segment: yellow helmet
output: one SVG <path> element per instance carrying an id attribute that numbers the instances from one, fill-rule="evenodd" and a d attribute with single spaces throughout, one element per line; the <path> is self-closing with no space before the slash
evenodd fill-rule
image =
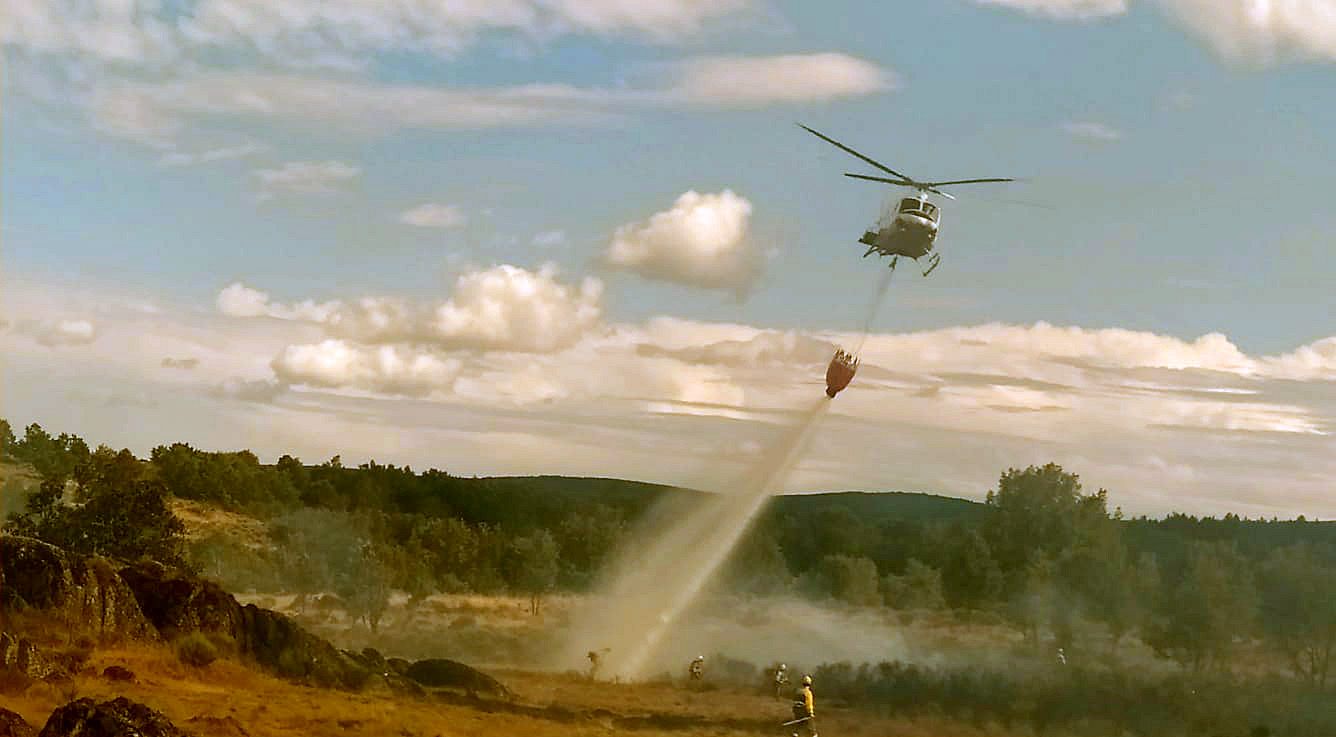
<path id="1" fill-rule="evenodd" d="M 812 685 L 812 677 L 809 675 L 805 675 L 803 678 L 802 683 L 804 686 L 808 686 Z"/>

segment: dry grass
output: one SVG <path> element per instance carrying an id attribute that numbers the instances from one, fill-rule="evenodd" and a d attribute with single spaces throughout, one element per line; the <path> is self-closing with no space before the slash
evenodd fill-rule
<path id="1" fill-rule="evenodd" d="M 539 706 L 556 705 L 575 712 L 606 711 L 600 715 L 561 721 L 388 694 L 354 694 L 309 688 L 282 681 L 232 660 L 221 659 L 201 670 L 181 664 L 166 646 L 98 650 L 72 682 L 60 684 L 37 683 L 5 698 L 6 705 L 40 728 L 52 710 L 76 696 L 104 700 L 123 695 L 164 712 L 175 723 L 201 737 L 305 737 L 316 735 L 431 737 L 531 735 L 535 737 L 568 737 L 617 733 L 607 712 L 623 716 L 660 714 L 703 718 L 702 724 L 682 729 L 637 729 L 632 733 L 645 737 L 690 737 L 756 734 L 771 721 L 777 726 L 770 734 L 783 734 L 777 725 L 787 717 L 788 704 L 770 698 L 727 690 L 693 692 L 663 684 L 625 684 L 593 683 L 577 677 L 510 671 L 497 674 L 515 690 L 521 702 Z M 974 732 L 931 723 L 881 720 L 838 709 L 820 710 L 822 732 L 840 735 L 904 735 L 913 737 Z M 109 682 L 98 675 L 109 665 L 125 666 L 137 675 L 133 683 Z M 725 720 L 752 722 L 753 728 L 723 726 Z"/>
<path id="2" fill-rule="evenodd" d="M 187 540 L 193 541 L 209 537 L 222 536 L 253 549 L 268 549 L 273 545 L 264 522 L 256 518 L 222 509 L 214 505 L 187 499 L 173 498 L 170 503 L 171 511 L 185 524 Z"/>

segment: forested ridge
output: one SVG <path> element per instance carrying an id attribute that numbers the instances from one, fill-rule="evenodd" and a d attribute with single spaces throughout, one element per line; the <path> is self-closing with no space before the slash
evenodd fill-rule
<path id="1" fill-rule="evenodd" d="M 1004 618 L 1033 639 L 1072 648 L 1095 627 L 1114 643 L 1131 636 L 1193 670 L 1223 667 L 1240 643 L 1263 642 L 1300 678 L 1319 686 L 1329 681 L 1331 654 L 1336 651 L 1336 523 L 1174 515 L 1161 519 L 1125 519 L 1103 490 L 1086 492 L 1076 475 L 1051 465 L 1004 470 L 983 503 L 919 494 L 881 493 L 804 494 L 780 497 L 770 505 L 725 567 L 720 584 L 737 592 L 799 596 L 852 606 L 987 611 Z M 17 438 L 7 423 L 0 427 L 4 458 L 30 466 L 41 483 L 7 524 L 10 530 L 45 538 L 77 551 L 124 557 L 150 556 L 187 562 L 233 588 L 306 592 L 335 591 L 374 628 L 393 589 L 420 598 L 437 591 L 506 592 L 530 595 L 535 612 L 550 591 L 587 591 L 611 556 L 634 547 L 646 515 L 690 504 L 701 492 L 620 480 L 547 477 L 463 478 L 438 469 L 422 471 L 371 462 L 348 468 L 336 457 L 314 465 L 286 455 L 267 465 L 250 452 L 204 452 L 180 443 L 155 447 L 147 460 L 30 425 Z M 256 547 L 220 535 L 187 542 L 165 502 L 175 495 L 262 519 L 273 544 Z"/>

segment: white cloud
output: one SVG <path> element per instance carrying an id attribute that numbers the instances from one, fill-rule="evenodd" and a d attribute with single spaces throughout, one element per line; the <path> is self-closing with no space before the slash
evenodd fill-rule
<path id="1" fill-rule="evenodd" d="M 603 262 L 609 267 L 633 272 L 649 279 L 667 281 L 705 289 L 726 289 L 743 295 L 752 287 L 762 271 L 763 257 L 748 236 L 752 205 L 748 200 L 729 190 L 714 194 L 689 191 L 679 196 L 671 209 L 654 214 L 647 221 L 623 225 L 616 230 L 603 256 Z"/>
<path id="2" fill-rule="evenodd" d="M 330 160 L 319 162 L 288 162 L 278 169 L 261 169 L 254 172 L 261 185 L 261 197 L 271 197 L 280 194 L 329 194 L 338 191 L 360 174 L 360 168 L 342 162 Z"/>
<path id="3" fill-rule="evenodd" d="M 355 67 L 376 53 L 401 52 L 451 56 L 470 46 L 480 34 L 496 30 L 535 42 L 575 34 L 675 42 L 700 34 L 710 22 L 746 11 L 753 5 L 749 0 L 460 0 L 426 3 L 409 0 L 287 0 L 281 4 L 264 0 L 203 0 L 185 5 L 149 0 L 8 0 L 0 27 L 0 43 L 33 54 L 61 55 L 123 65 L 164 65 L 190 56 L 222 51 L 234 58 L 255 58 L 267 65 Z"/>
<path id="4" fill-rule="evenodd" d="M 163 166 L 172 167 L 182 167 L 248 157 L 263 151 L 264 147 L 254 143 L 247 143 L 235 146 L 214 148 L 195 152 L 174 151 L 163 155 L 158 162 Z"/>
<path id="5" fill-rule="evenodd" d="M 1121 140 L 1123 136 L 1122 132 L 1106 124 L 1090 121 L 1083 122 L 1071 122 L 1064 124 L 1063 129 L 1068 135 L 1077 140 L 1097 145 L 1111 143 Z"/>
<path id="6" fill-rule="evenodd" d="M 1038 15 L 1067 20 L 1085 20 L 1122 15 L 1128 11 L 1128 0 L 975 0 L 980 4 L 1007 7 Z"/>
<path id="7" fill-rule="evenodd" d="M 759 332 L 750 337 L 694 344 L 675 348 L 667 348 L 651 340 L 638 346 L 638 351 L 643 355 L 671 356 L 687 363 L 747 367 L 770 365 L 783 365 L 792 366 L 828 362 L 837 347 L 833 343 L 796 332 L 767 330 Z"/>
<path id="8" fill-rule="evenodd" d="M 822 102 L 840 98 L 863 96 L 892 89 L 899 84 L 892 73 L 876 64 L 841 53 L 815 53 L 788 55 L 748 57 L 742 56 L 720 56 L 695 58 L 674 65 L 673 80 L 667 92 L 667 97 L 692 104 L 722 107 L 753 107 L 779 103 Z"/>
<path id="9" fill-rule="evenodd" d="M 1223 58 L 1241 63 L 1267 64 L 1296 60 L 1336 61 L 1336 5 L 1329 0 L 1149 0 L 1207 44 Z M 1124 15 L 1129 11 L 1129 0 L 976 0 L 978 4 L 1008 7 L 1037 15 L 1064 20 L 1087 20 Z"/>
<path id="10" fill-rule="evenodd" d="M 566 233 L 562 230 L 550 230 L 535 234 L 531 241 L 531 245 L 541 248 L 555 248 L 563 246 L 568 243 Z"/>
<path id="11" fill-rule="evenodd" d="M 585 278 L 578 287 L 558 282 L 556 266 L 548 264 L 536 272 L 509 265 L 500 265 L 487 270 L 462 275 L 456 281 L 450 299 L 435 309 L 432 328 L 441 344 L 453 347 L 544 352 L 558 350 L 572 345 L 601 321 L 603 284 L 596 278 Z"/>
<path id="12" fill-rule="evenodd" d="M 894 74 L 869 62 L 839 53 L 753 57 L 696 57 L 666 65 L 652 84 L 613 88 L 581 87 L 565 84 L 527 84 L 504 87 L 451 88 L 439 85 L 391 85 L 362 80 L 218 71 L 158 83 L 128 82 L 100 89 L 89 111 L 103 132 L 158 146 L 167 146 L 193 119 L 259 119 L 378 135 L 400 129 L 460 129 L 595 124 L 640 111 L 686 106 L 718 109 L 812 102 L 868 95 L 895 87 Z"/>
<path id="13" fill-rule="evenodd" d="M 96 326 L 90 321 L 85 319 L 63 319 L 47 324 L 34 326 L 34 336 L 40 344 L 51 347 L 85 345 L 95 341 L 98 333 Z"/>
<path id="14" fill-rule="evenodd" d="M 401 223 L 417 227 L 446 229 L 459 227 L 465 224 L 467 219 L 462 210 L 457 206 L 448 204 L 425 203 L 400 213 L 399 219 Z"/>
<path id="15" fill-rule="evenodd" d="M 219 292 L 216 305 L 221 313 L 235 317 L 269 317 L 318 323 L 333 337 L 363 344 L 430 344 L 443 349 L 487 350 L 544 353 L 568 348 L 601 324 L 603 284 L 597 278 L 586 278 L 577 285 L 561 282 L 554 264 L 547 264 L 534 271 L 506 264 L 468 272 L 457 277 L 449 297 L 436 303 L 418 302 L 396 297 L 368 297 L 319 303 L 309 300 L 291 304 L 273 302 L 268 294 L 236 282 Z"/>
<path id="16" fill-rule="evenodd" d="M 766 443 L 778 421 L 822 395 L 822 367 L 834 343 L 853 348 L 860 336 L 664 318 L 621 325 L 586 319 L 587 329 L 546 344 L 521 331 L 483 331 L 475 322 L 513 327 L 544 321 L 508 307 L 529 290 L 540 304 L 579 304 L 582 288 L 546 274 L 565 299 L 549 294 L 544 273 L 498 267 L 474 273 L 475 284 L 434 302 L 393 296 L 335 300 L 338 309 L 300 319 L 262 319 L 297 311 L 254 290 L 235 289 L 236 311 L 262 318 L 243 320 L 199 313 L 163 300 L 154 313 L 133 309 L 132 300 L 8 280 L 0 297 L 0 314 L 34 316 L 0 335 L 6 366 L 6 412 L 139 450 L 182 438 L 202 447 L 229 448 L 241 436 L 265 458 L 290 453 L 441 466 L 467 473 L 559 473 L 632 477 L 674 483 L 712 483 L 725 476 L 738 456 L 720 450 Z M 1336 472 L 1330 437 L 1336 430 L 1336 336 L 1273 355 L 1247 354 L 1222 333 L 1186 339 L 1144 331 L 1037 325 L 988 324 L 867 337 L 855 382 L 833 402 L 788 490 L 827 488 L 906 489 L 980 496 L 1004 467 L 1055 461 L 1112 492 L 1114 502 L 1135 513 L 1168 511 L 1331 514 L 1330 479 Z M 79 350 L 55 353 L 34 341 L 40 327 L 58 325 L 64 314 L 95 323 L 98 340 Z M 447 303 L 470 316 L 453 335 L 438 332 L 437 309 Z M 125 407 L 107 408 L 108 396 L 154 397 L 155 406 L 135 407 L 137 422 L 125 422 Z M 164 371 L 163 356 L 200 358 L 191 371 Z M 220 399 L 205 423 L 197 410 L 201 391 Z M 69 396 L 68 386 L 98 386 L 88 397 Z"/>
<path id="17" fill-rule="evenodd" d="M 1297 59 L 1336 61 L 1336 5 L 1330 0 L 1157 0 L 1167 11 L 1224 57 L 1232 60 L 1256 63 L 1268 63 Z"/>
<path id="18" fill-rule="evenodd" d="M 422 396 L 437 391 L 448 391 L 460 368 L 459 360 L 440 357 L 428 351 L 395 346 L 360 346 L 330 338 L 317 344 L 289 346 L 271 363 L 275 374 L 281 383 L 329 388 L 349 388 L 384 394 Z"/>
<path id="19" fill-rule="evenodd" d="M 1317 380 L 1336 381 L 1336 337 L 1329 337 L 1301 347 L 1292 352 L 1273 357 L 1267 357 L 1262 360 L 1262 372 L 1270 376 L 1296 380 Z"/>
<path id="20" fill-rule="evenodd" d="M 341 307 L 338 301 L 317 303 L 312 300 L 305 300 L 297 303 L 287 304 L 272 301 L 268 293 L 248 287 L 238 281 L 221 290 L 216 298 L 215 304 L 218 311 L 223 315 L 242 318 L 267 317 L 285 320 L 297 320 L 313 322 L 326 322 Z"/>

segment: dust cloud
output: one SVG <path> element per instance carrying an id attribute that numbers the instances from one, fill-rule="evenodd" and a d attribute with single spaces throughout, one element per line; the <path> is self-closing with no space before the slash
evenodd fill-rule
<path id="1" fill-rule="evenodd" d="M 607 676 L 640 680 L 659 670 L 653 664 L 669 633 L 740 540 L 772 494 L 801 457 L 820 418 L 826 413 L 830 401 L 824 397 L 802 409 L 777 439 L 766 448 L 741 478 L 684 513 L 652 513 L 635 537 L 644 543 L 611 567 L 599 595 L 592 598 L 583 611 L 574 612 L 572 628 L 565 646 L 558 651 L 556 667 L 580 667 L 586 651 L 607 648 L 603 671 Z"/>

